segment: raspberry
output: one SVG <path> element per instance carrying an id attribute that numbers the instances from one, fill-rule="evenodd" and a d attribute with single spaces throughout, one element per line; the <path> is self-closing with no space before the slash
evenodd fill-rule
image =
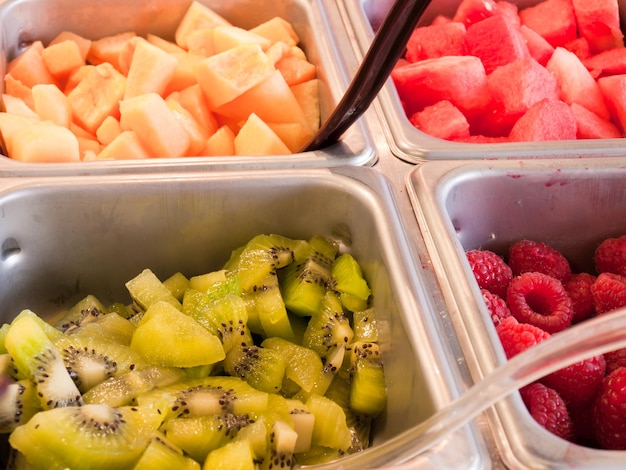
<path id="1" fill-rule="evenodd" d="M 617 238 L 607 238 L 598 246 L 595 252 L 594 259 L 597 273 L 608 272 L 626 276 L 626 234 Z"/>
<path id="2" fill-rule="evenodd" d="M 511 269 L 500 256 L 493 252 L 488 250 L 471 250 L 466 253 L 468 261 L 480 288 L 485 289 L 503 298 L 505 297 L 508 286 L 512 278 L 512 273 Z"/>
<path id="3" fill-rule="evenodd" d="M 620 367 L 626 367 L 626 348 L 616 350 L 604 353 L 604 357 L 606 362 L 606 374 L 610 373 L 614 370 Z"/>
<path id="4" fill-rule="evenodd" d="M 626 368 L 620 367 L 607 376 L 604 380 L 601 386 L 593 407 L 593 420 L 595 429 L 596 437 L 601 447 L 611 450 L 626 450 Z"/>
<path id="5" fill-rule="evenodd" d="M 600 273 L 591 287 L 591 291 L 594 301 L 597 314 L 602 314 L 626 305 L 626 277 L 611 273 Z"/>
<path id="6" fill-rule="evenodd" d="M 521 352 L 549 338 L 550 334 L 539 328 L 529 324 L 524 323 L 520 323 L 512 316 L 504 319 L 496 328 L 499 338 L 505 352 L 507 358 L 511 358 Z"/>
<path id="7" fill-rule="evenodd" d="M 514 276 L 520 275 L 525 272 L 539 272 L 553 277 L 562 282 L 567 282 L 572 274 L 568 260 L 557 250 L 542 242 L 527 240 L 522 240 L 512 244 L 509 248 L 508 259 L 508 264 L 511 268 Z"/>
<path id="8" fill-rule="evenodd" d="M 540 328 L 549 333 L 554 333 L 562 330 L 570 326 L 573 315 L 572 303 L 560 281 L 548 275 L 538 272 L 525 272 L 513 279 L 508 290 L 506 300 L 512 315 L 520 322 L 528 323 Z"/>
<path id="9" fill-rule="evenodd" d="M 486 305 L 491 314 L 491 318 L 495 326 L 499 325 L 503 320 L 511 315 L 511 313 L 504 299 L 493 293 L 485 289 L 481 289 L 481 292 Z"/>
<path id="10" fill-rule="evenodd" d="M 540 382 L 547 386 L 556 390 L 569 406 L 578 407 L 588 405 L 593 399 L 603 380 L 606 368 L 606 362 L 603 355 L 597 355 L 590 358 L 583 360 L 557 371 L 542 378 Z"/>
<path id="11" fill-rule="evenodd" d="M 594 316 L 596 314 L 595 305 L 591 291 L 591 287 L 597 278 L 590 273 L 578 273 L 572 275 L 570 279 L 563 285 L 572 302 L 573 315 L 572 322 L 574 324 Z"/>
<path id="12" fill-rule="evenodd" d="M 554 434 L 566 440 L 571 440 L 573 436 L 573 424 L 564 401 L 556 391 L 539 383 L 533 383 L 521 389 L 520 393 L 523 400 L 532 417 L 543 427 Z"/>

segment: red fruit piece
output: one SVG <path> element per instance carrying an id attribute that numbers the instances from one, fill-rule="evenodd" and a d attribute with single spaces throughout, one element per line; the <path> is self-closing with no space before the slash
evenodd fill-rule
<path id="1" fill-rule="evenodd" d="M 577 138 L 582 139 L 605 139 L 622 138 L 622 133 L 610 120 L 602 118 L 586 108 L 574 102 L 570 107 L 575 118 L 577 129 Z"/>
<path id="2" fill-rule="evenodd" d="M 544 100 L 534 105 L 524 116 L 522 116 L 514 125 L 509 136 L 510 140 L 518 142 L 535 142 L 569 140 L 575 140 L 577 131 L 575 118 L 569 106 L 560 100 Z"/>
<path id="3" fill-rule="evenodd" d="M 579 37 L 562 46 L 567 50 L 573 53 L 582 61 L 588 58 L 591 54 L 588 42 L 585 38 Z"/>
<path id="4" fill-rule="evenodd" d="M 481 289 L 482 296 L 489 311 L 492 321 L 495 326 L 499 325 L 504 319 L 510 317 L 511 313 L 504 299 L 493 293 L 485 289 Z"/>
<path id="5" fill-rule="evenodd" d="M 411 116 L 410 121 L 413 126 L 429 135 L 442 139 L 458 139 L 470 136 L 469 124 L 462 112 L 449 101 L 443 100 L 439 102 L 427 107 Z"/>
<path id="6" fill-rule="evenodd" d="M 626 235 L 608 238 L 602 241 L 595 250 L 594 257 L 595 266 L 598 273 L 607 272 L 626 276 Z"/>
<path id="7" fill-rule="evenodd" d="M 508 287 L 513 277 L 511 268 L 505 262 L 502 257 L 490 250 L 470 250 L 465 253 L 471 268 L 480 288 L 485 289 L 505 299 Z"/>
<path id="8" fill-rule="evenodd" d="M 626 306 L 626 277 L 611 273 L 600 273 L 597 277 L 591 288 L 592 295 L 594 300 L 597 315 L 606 313 L 621 307 Z"/>
<path id="9" fill-rule="evenodd" d="M 570 326 L 573 317 L 573 313 L 571 301 L 560 281 L 554 277 L 538 272 L 526 272 L 513 278 L 507 293 L 506 301 L 512 314 L 518 321 L 531 324 L 551 334 L 562 330 Z"/>
<path id="10" fill-rule="evenodd" d="M 535 31 L 526 25 L 520 25 L 520 32 L 524 38 L 528 47 L 530 55 L 539 63 L 544 66 L 548 61 L 554 51 L 554 47 L 544 38 Z"/>
<path id="11" fill-rule="evenodd" d="M 497 8 L 496 2 L 493 0 L 462 0 L 457 8 L 452 20 L 455 21 L 462 22 L 466 27 L 490 17 L 494 15 Z"/>
<path id="12" fill-rule="evenodd" d="M 554 47 L 561 46 L 577 38 L 577 28 L 575 15 L 571 0 L 544 0 L 531 7 L 520 10 L 519 14 L 522 23 L 534 30 L 547 40 Z"/>
<path id="13" fill-rule="evenodd" d="M 568 261 L 563 254 L 546 243 L 538 241 L 525 239 L 512 243 L 509 248 L 508 255 L 508 263 L 512 270 L 514 276 L 527 272 L 540 272 L 556 278 L 562 282 L 566 282 L 571 276 L 571 269 Z"/>
<path id="14" fill-rule="evenodd" d="M 602 448 L 612 450 L 626 450 L 626 368 L 620 367 L 609 374 L 604 380 L 601 386 L 593 407 L 593 419 L 596 437 Z"/>
<path id="15" fill-rule="evenodd" d="M 608 108 L 614 123 L 619 127 L 622 132 L 626 131 L 626 74 L 616 75 L 606 76 L 598 78 L 597 82 L 604 97 Z"/>
<path id="16" fill-rule="evenodd" d="M 411 62 L 416 62 L 421 60 L 446 56 L 458 56 L 465 55 L 467 50 L 465 42 L 466 28 L 464 24 L 459 22 L 450 22 L 418 27 L 414 29 L 406 47 L 406 59 Z"/>
<path id="17" fill-rule="evenodd" d="M 604 378 L 606 367 L 606 362 L 603 355 L 597 355 L 574 364 L 559 370 L 541 379 L 540 382 L 557 391 L 561 397 L 565 400 L 568 406 L 577 407 L 587 406 L 592 401 Z"/>
<path id="18" fill-rule="evenodd" d="M 588 273 L 577 273 L 572 275 L 568 281 L 562 284 L 571 300 L 573 313 L 572 324 L 577 323 L 595 315 L 595 305 L 592 293 L 591 288 L 596 279 L 596 277 Z"/>
<path id="19" fill-rule="evenodd" d="M 620 367 L 626 367 L 626 348 L 622 348 L 617 350 L 611 351 L 604 354 L 606 365 L 606 374 L 608 375 L 616 369 Z"/>
<path id="20" fill-rule="evenodd" d="M 616 0 L 572 0 L 573 7 L 577 22 L 579 34 L 588 41 L 592 52 L 598 52 L 624 46 L 623 39 L 623 34 L 620 28 L 619 5 Z"/>
<path id="21" fill-rule="evenodd" d="M 571 440 L 573 433 L 573 424 L 566 405 L 564 401 L 556 391 L 540 383 L 533 383 L 519 390 L 523 400 L 532 417 L 543 427 L 552 433 L 566 440 Z"/>
<path id="22" fill-rule="evenodd" d="M 526 323 L 520 323 L 512 316 L 504 319 L 500 324 L 496 326 L 496 330 L 504 350 L 507 358 L 509 359 L 531 347 L 549 338 L 550 334 L 539 328 Z"/>
<path id="23" fill-rule="evenodd" d="M 488 75 L 498 67 L 512 62 L 521 58 L 530 56 L 528 48 L 518 26 L 514 24 L 503 15 L 496 15 L 474 24 L 468 27 L 466 37 L 467 50 L 469 54 L 480 58 L 484 65 L 485 70 Z"/>
<path id="24" fill-rule="evenodd" d="M 596 78 L 603 74 L 626 74 L 626 48 L 622 47 L 604 51 L 586 58 L 583 62 L 590 71 L 592 75 Z"/>

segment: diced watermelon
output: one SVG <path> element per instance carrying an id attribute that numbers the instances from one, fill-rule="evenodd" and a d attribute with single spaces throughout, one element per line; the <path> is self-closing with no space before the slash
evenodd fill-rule
<path id="1" fill-rule="evenodd" d="M 571 0 L 544 0 L 533 6 L 522 9 L 519 13 L 522 24 L 526 25 L 538 33 L 548 41 L 554 47 L 561 46 L 577 38 L 577 28 L 575 15 Z"/>
<path id="2" fill-rule="evenodd" d="M 432 19 L 431 25 L 435 25 L 448 23 L 452 21 L 452 18 L 449 17 L 441 14 L 438 15 L 437 14 L 433 20 Z"/>
<path id="3" fill-rule="evenodd" d="M 626 48 L 614 48 L 591 56 L 583 62 L 590 72 L 596 78 L 604 74 L 626 74 Z"/>
<path id="4" fill-rule="evenodd" d="M 495 0 L 462 0 L 453 16 L 453 21 L 458 21 L 464 23 L 466 27 L 483 20 L 494 15 L 497 7 Z"/>
<path id="5" fill-rule="evenodd" d="M 607 108 L 601 91 L 598 85 L 588 70 L 576 55 L 562 47 L 557 47 L 546 67 L 556 78 L 559 89 L 559 98 L 563 101 L 568 104 L 576 103 L 585 107 L 602 118 L 609 119 L 609 112 Z"/>
<path id="6" fill-rule="evenodd" d="M 606 119 L 600 117 L 586 108 L 574 102 L 570 107 L 575 117 L 577 125 L 577 138 L 582 139 L 600 139 L 621 138 L 622 135 L 617 127 L 613 123 Z"/>
<path id="7" fill-rule="evenodd" d="M 620 24 L 618 0 L 572 0 L 574 10 L 580 36 L 586 38 L 590 46 L 591 53 L 595 53 L 617 47 L 624 47 L 623 36 L 620 28 Z"/>
<path id="8" fill-rule="evenodd" d="M 469 54 L 479 57 L 482 61 L 484 65 L 486 73 L 489 74 L 498 67 L 530 55 L 528 47 L 518 27 L 510 21 L 505 16 L 499 15 L 488 18 L 469 27 L 466 36 L 466 41 Z"/>
<path id="9" fill-rule="evenodd" d="M 469 136 L 469 124 L 462 112 L 449 101 L 444 100 L 427 107 L 411 116 L 410 121 L 415 127 L 432 136 L 447 140 L 461 138 Z"/>
<path id="10" fill-rule="evenodd" d="M 511 2 L 504 0 L 499 0 L 496 4 L 496 10 L 495 14 L 504 16 L 515 25 L 520 26 L 521 22 L 519 15 L 519 11 L 517 5 Z"/>
<path id="11" fill-rule="evenodd" d="M 622 74 L 618 75 L 613 75 L 599 78 L 597 82 L 604 96 L 612 118 L 614 123 L 619 127 L 622 132 L 625 132 L 626 128 L 626 74 Z"/>
<path id="12" fill-rule="evenodd" d="M 572 111 L 568 105 L 559 100 L 551 100 L 547 99 L 537 103 L 526 112 L 514 125 L 509 136 L 512 141 L 521 142 L 531 142 L 561 140 L 572 140 L 576 139 L 576 120 Z"/>
<path id="13" fill-rule="evenodd" d="M 410 116 L 426 107 L 442 100 L 449 100 L 467 116 L 481 112 L 489 102 L 490 98 L 485 70 L 481 61 L 477 57 L 469 56 L 449 56 L 426 60 L 395 68 L 391 75 L 396 87 L 400 99 L 405 109 L 406 114 Z"/>
<path id="14" fill-rule="evenodd" d="M 442 57 L 447 55 L 456 56 L 465 55 L 467 51 L 465 42 L 466 28 L 464 24 L 459 22 L 449 22 L 442 24 L 418 27 L 414 29 L 407 44 L 405 57 L 408 61 L 413 62 L 426 59 Z"/>
<path id="15" fill-rule="evenodd" d="M 539 63 L 545 66 L 554 51 L 554 47 L 544 38 L 526 25 L 520 25 L 520 31 L 526 42 L 531 56 Z"/>

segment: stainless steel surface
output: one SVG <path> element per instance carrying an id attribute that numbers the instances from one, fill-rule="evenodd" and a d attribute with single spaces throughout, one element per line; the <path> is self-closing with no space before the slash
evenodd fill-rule
<path id="1" fill-rule="evenodd" d="M 393 83 L 390 79 L 386 86 L 381 91 L 379 98 L 384 115 L 383 126 L 388 146 L 397 157 L 411 163 L 435 160 L 458 160 L 488 158 L 537 158 L 545 157 L 622 155 L 626 146 L 625 139 L 591 139 L 585 140 L 524 143 L 475 144 L 452 142 L 430 136 L 412 126 L 403 110 Z M 353 24 L 356 40 L 362 51 L 366 50 L 372 40 L 375 28 L 391 5 L 393 0 L 342 0 L 345 4 L 345 8 L 349 13 L 349 20 Z M 425 13 L 421 24 L 429 24 L 436 14 L 440 13 L 452 16 L 461 0 L 433 0 Z M 520 0 L 512 2 L 520 8 L 536 4 L 540 0 Z M 623 15 L 626 10 L 626 2 L 618 1 Z"/>
<path id="2" fill-rule="evenodd" d="M 600 159 L 553 159 L 447 162 L 428 162 L 418 166 L 409 173 L 407 185 L 418 222 L 423 228 L 424 239 L 450 315 L 454 317 L 454 325 L 472 375 L 477 381 L 506 360 L 487 311 L 464 254 L 466 250 L 480 247 L 502 253 L 511 242 L 523 238 L 537 239 L 553 245 L 568 257 L 576 270 L 590 270 L 594 249 L 603 238 L 626 233 L 626 220 L 624 216 L 626 169 L 623 157 L 609 157 Z M 498 404 L 489 414 L 499 451 L 505 464 L 510 468 L 623 468 L 626 463 L 624 452 L 597 450 L 569 443 L 545 431 L 530 417 L 518 394 Z"/>

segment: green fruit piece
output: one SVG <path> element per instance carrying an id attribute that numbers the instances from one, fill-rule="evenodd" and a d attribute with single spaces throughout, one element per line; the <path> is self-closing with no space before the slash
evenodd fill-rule
<path id="1" fill-rule="evenodd" d="M 350 408 L 357 412 L 372 416 L 377 416 L 383 411 L 386 405 L 387 395 L 381 353 L 378 344 L 374 343 L 355 343 L 351 346 L 352 352 L 351 387 L 350 400 Z"/>
<path id="2" fill-rule="evenodd" d="M 133 468 L 133 470 L 147 470 L 166 469 L 189 470 L 200 470 L 200 464 L 194 460 L 184 455 L 182 450 L 176 446 L 160 432 L 153 437 L 141 456 L 139 460 Z"/>
<path id="3" fill-rule="evenodd" d="M 99 316 L 94 320 L 86 324 L 80 326 L 68 332 L 71 336 L 78 336 L 88 338 L 98 338 L 104 341 L 115 343 L 126 346 L 130 345 L 131 340 L 135 330 L 135 326 L 128 319 L 124 318 L 117 313 L 113 312 Z"/>
<path id="4" fill-rule="evenodd" d="M 353 311 L 353 325 L 354 335 L 352 341 L 357 342 L 378 342 L 378 330 L 375 316 L 374 307 L 361 311 Z"/>
<path id="5" fill-rule="evenodd" d="M 34 320 L 37 324 L 44 332 L 47 337 L 52 341 L 53 341 L 62 336 L 63 333 L 39 316 L 34 312 L 28 309 L 24 309 L 12 320 L 11 325 L 19 321 L 24 317 L 28 317 Z M 6 334 L 5 339 L 6 341 Z"/>
<path id="6" fill-rule="evenodd" d="M 180 272 L 176 272 L 168 278 L 163 281 L 163 284 L 179 302 L 182 302 L 182 299 L 185 292 L 190 286 L 190 280 L 185 275 Z"/>
<path id="7" fill-rule="evenodd" d="M 305 403 L 309 411 L 315 416 L 315 420 L 312 437 L 312 445 L 332 448 L 346 451 L 350 448 L 352 441 L 351 433 L 346 423 L 346 416 L 342 408 L 335 402 L 323 396 L 312 394 Z"/>
<path id="8" fill-rule="evenodd" d="M 301 453 L 310 451 L 311 446 L 315 417 L 309 410 L 304 403 L 299 400 L 291 399 L 287 399 L 286 401 L 288 405 L 291 421 L 298 436 L 293 453 Z"/>
<path id="9" fill-rule="evenodd" d="M 212 334 L 194 319 L 178 310 L 167 302 L 161 301 L 155 303 L 148 309 L 139 323 L 133 336 L 130 347 L 137 351 L 149 362 L 166 367 L 191 367 L 215 363 L 224 359 L 225 353 L 221 342 L 218 337 Z"/>
<path id="10" fill-rule="evenodd" d="M 59 351 L 48 337 L 36 319 L 31 315 L 23 315 L 13 323 L 7 334 L 5 343 L 8 351 L 11 356 L 18 371 L 26 377 L 30 378 L 36 385 L 37 392 L 41 399 L 42 407 L 46 409 L 61 406 L 69 406 L 82 404 L 81 394 L 70 376 L 63 362 Z"/>
<path id="11" fill-rule="evenodd" d="M 338 296 L 333 292 L 327 291 L 324 297 L 321 310 L 315 315 L 311 317 L 303 336 L 303 345 L 315 351 L 324 359 L 339 346 L 344 346 L 350 343 L 354 335 L 354 332 L 351 326 L 349 317 L 345 314 Z"/>
<path id="12" fill-rule="evenodd" d="M 128 320 L 136 313 L 131 307 L 121 302 L 114 302 L 109 305 L 108 309 L 109 313 L 116 313 L 121 317 Z"/>
<path id="13" fill-rule="evenodd" d="M 309 246 L 305 259 L 291 264 L 280 271 L 279 275 L 281 290 L 285 304 L 288 310 L 297 315 L 304 316 L 310 316 L 318 312 L 329 281 L 331 277 L 331 270 L 337 251 L 336 246 L 326 238 L 316 235 L 309 240 Z"/>
<path id="14" fill-rule="evenodd" d="M 107 404 L 111 406 L 123 406 L 132 404 L 138 395 L 148 392 L 156 388 L 167 386 L 185 379 L 186 375 L 181 369 L 156 366 L 152 366 L 141 370 L 133 370 L 121 375 L 110 378 L 93 387 L 82 396 L 86 403 L 99 404 Z"/>
<path id="15" fill-rule="evenodd" d="M 277 393 L 280 391 L 283 379 L 285 375 L 286 362 L 282 355 L 277 351 L 254 345 L 236 345 L 229 350 L 223 363 L 224 371 L 232 376 L 240 377 L 253 387 L 259 390 L 271 393 Z"/>
<path id="16" fill-rule="evenodd" d="M 241 470 L 255 470 L 256 468 L 253 450 L 249 442 L 245 440 L 233 441 L 226 444 L 220 448 L 210 452 L 205 461 L 203 466 L 203 470 L 230 470 L 234 469 Z"/>
<path id="17" fill-rule="evenodd" d="M 270 435 L 270 439 L 268 452 L 261 462 L 259 466 L 261 470 L 283 468 L 291 469 L 294 464 L 294 452 L 298 436 L 292 426 L 284 421 L 278 420 L 272 424 Z"/>
<path id="18" fill-rule="evenodd" d="M 268 450 L 269 442 L 269 434 L 271 426 L 265 416 L 261 415 L 254 418 L 253 422 L 239 431 L 233 441 L 238 441 L 243 440 L 247 441 L 251 448 L 255 459 L 260 461 L 264 457 Z"/>
<path id="19" fill-rule="evenodd" d="M 276 274 L 271 273 L 261 280 L 260 284 L 254 286 L 243 294 L 249 313 L 249 322 L 253 318 L 258 319 L 263 335 L 269 337 L 278 337 L 290 339 L 294 336 L 289 317 L 280 290 L 278 279 Z"/>
<path id="20" fill-rule="evenodd" d="M 4 323 L 0 328 L 0 354 L 7 354 L 8 352 L 6 349 L 5 344 L 5 340 L 6 334 L 7 334 L 10 327 L 10 323 Z"/>
<path id="21" fill-rule="evenodd" d="M 146 410 L 134 407 L 114 408 L 107 405 L 85 405 L 77 407 L 63 407 L 39 412 L 27 423 L 15 429 L 9 438 L 11 446 L 21 452 L 36 469 L 59 470 L 70 468 L 73 470 L 120 469 L 133 467 L 148 444 L 150 437 L 156 429 L 153 425 L 153 419 L 142 415 Z"/>
<path id="22" fill-rule="evenodd" d="M 332 288 L 340 294 L 341 301 L 344 307 L 351 311 L 358 311 L 367 309 L 368 305 L 368 301 L 371 291 L 364 277 L 360 266 L 353 256 L 348 253 L 345 253 L 336 258 L 331 271 L 332 281 Z"/>
<path id="23" fill-rule="evenodd" d="M 109 313 L 107 307 L 95 296 L 90 294 L 73 305 L 55 324 L 56 328 L 63 332 L 67 332 L 93 321 L 102 315 Z"/>
<path id="24" fill-rule="evenodd" d="M 10 433 L 18 426 L 25 423 L 37 412 L 41 410 L 41 404 L 34 385 L 32 381 L 28 380 L 21 380 L 16 382 L 12 382 L 6 385 L 0 397 L 0 433 Z"/>
<path id="25" fill-rule="evenodd" d="M 147 310 L 153 304 L 161 301 L 168 303 L 177 309 L 182 310 L 181 304 L 171 292 L 150 269 L 145 269 L 133 279 L 127 281 L 125 285 L 128 290 L 131 297 L 143 310 Z"/>
<path id="26" fill-rule="evenodd" d="M 191 288 L 202 292 L 206 292 L 213 286 L 217 283 L 226 281 L 226 269 L 222 269 L 216 271 L 194 276 L 189 279 L 189 288 Z"/>

